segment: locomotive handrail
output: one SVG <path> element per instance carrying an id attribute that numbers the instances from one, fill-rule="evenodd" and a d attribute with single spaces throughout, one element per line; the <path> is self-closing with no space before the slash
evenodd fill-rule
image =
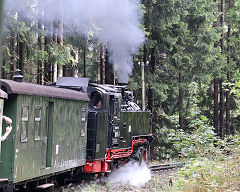
<path id="1" fill-rule="evenodd" d="M 4 135 L 2 136 L 0 136 L 0 140 L 1 142 L 6 140 L 9 135 L 10 134 L 12 130 L 12 125 L 11 127 L 12 122 L 11 118 L 4 116 L 2 116 L 2 120 L 4 120 L 8 126 L 6 127 L 6 131 Z"/>

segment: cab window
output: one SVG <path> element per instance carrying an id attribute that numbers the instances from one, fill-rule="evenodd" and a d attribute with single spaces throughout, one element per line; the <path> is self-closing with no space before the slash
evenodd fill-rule
<path id="1" fill-rule="evenodd" d="M 103 105 L 102 100 L 102 98 L 101 93 L 97 92 L 93 92 L 91 95 L 91 101 L 93 106 L 93 110 L 100 110 L 102 107 L 102 103 Z"/>

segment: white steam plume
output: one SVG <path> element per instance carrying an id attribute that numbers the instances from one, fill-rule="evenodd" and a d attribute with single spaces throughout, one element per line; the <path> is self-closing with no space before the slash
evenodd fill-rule
<path id="1" fill-rule="evenodd" d="M 143 163 L 140 165 L 138 163 L 131 161 L 130 162 L 115 171 L 109 176 L 107 180 L 114 183 L 119 182 L 124 184 L 128 184 L 136 186 L 140 186 L 140 187 L 144 186 L 146 182 L 148 182 L 151 178 L 151 174 L 150 170 L 147 166 L 145 162 L 141 162 Z"/>
<path id="2" fill-rule="evenodd" d="M 95 32 L 95 36 L 103 43 L 108 45 L 108 49 L 110 54 L 110 61 L 112 62 L 118 78 L 118 82 L 127 83 L 133 67 L 132 59 L 132 55 L 137 53 L 139 48 L 143 43 L 145 38 L 143 31 L 139 28 L 142 15 L 139 0 L 37 0 L 30 0 L 34 2 L 39 2 L 39 6 L 41 6 L 45 13 L 45 22 L 55 22 L 60 18 L 62 9 L 63 11 L 63 16 L 64 24 L 77 27 L 81 33 L 86 34 L 91 30 Z M 14 0 L 8 0 L 8 5 L 15 4 L 15 6 L 21 14 L 25 14 L 27 18 L 29 11 L 24 10 L 22 5 L 24 1 Z"/>

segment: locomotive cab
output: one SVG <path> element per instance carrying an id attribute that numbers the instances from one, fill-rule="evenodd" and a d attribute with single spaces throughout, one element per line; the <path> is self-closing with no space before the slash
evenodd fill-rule
<path id="1" fill-rule="evenodd" d="M 87 157 L 89 160 L 93 160 L 105 158 L 106 152 L 106 148 L 110 148 L 114 146 L 118 147 L 118 141 L 120 136 L 119 127 L 120 115 L 120 111 L 121 93 L 115 90 L 104 85 L 90 84 L 87 90 L 90 100 L 88 110 L 88 134 L 87 153 Z"/>

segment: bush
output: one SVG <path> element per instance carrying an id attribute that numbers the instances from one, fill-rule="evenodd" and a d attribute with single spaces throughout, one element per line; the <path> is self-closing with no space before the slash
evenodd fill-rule
<path id="1" fill-rule="evenodd" d="M 218 140 L 215 133 L 214 134 L 214 129 L 213 127 L 208 125 L 207 121 L 208 121 L 206 117 L 202 115 L 200 119 L 194 121 L 191 126 L 192 126 L 194 130 L 190 133 L 180 129 L 175 131 L 176 130 L 172 131 L 168 136 L 168 139 L 172 142 L 174 147 L 178 151 L 180 156 L 183 158 L 194 158 L 198 156 L 205 156 L 210 153 L 214 152 L 216 147 L 216 143 Z"/>
<path id="2" fill-rule="evenodd" d="M 218 155 L 213 158 L 207 158 L 207 157 L 195 159 L 196 160 L 189 161 L 185 167 L 178 171 L 177 178 L 177 182 L 175 182 L 174 187 L 175 189 L 183 191 L 190 191 L 194 192 L 197 191 L 199 192 L 204 191 L 240 191 L 240 158 L 239 135 L 232 138 L 230 144 L 226 144 L 225 148 L 219 149 Z M 222 151 L 231 151 L 231 155 L 226 154 Z"/>

